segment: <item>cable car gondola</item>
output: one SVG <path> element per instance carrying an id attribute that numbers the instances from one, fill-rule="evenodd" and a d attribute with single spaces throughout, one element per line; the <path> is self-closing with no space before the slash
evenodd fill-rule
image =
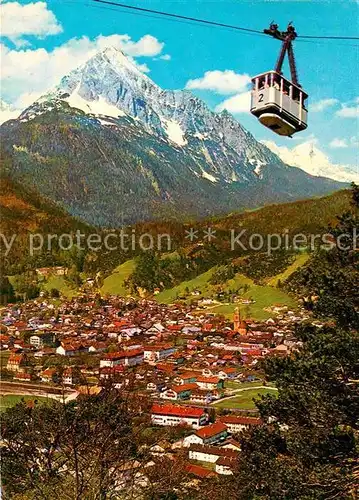
<path id="1" fill-rule="evenodd" d="M 277 39 L 282 41 L 282 46 L 275 70 L 270 71 L 255 76 L 252 80 L 253 86 L 251 98 L 251 113 L 258 118 L 261 123 L 268 128 L 279 135 L 291 137 L 295 133 L 307 129 L 307 117 L 306 100 L 309 96 L 301 87 L 298 81 L 292 42 L 297 36 L 294 28 L 290 23 L 285 32 L 278 31 L 278 25 L 271 23 L 270 28 L 263 31 Z M 289 64 L 291 75 L 291 81 L 285 78 L 282 74 L 282 67 L 286 53 L 288 53 Z"/>

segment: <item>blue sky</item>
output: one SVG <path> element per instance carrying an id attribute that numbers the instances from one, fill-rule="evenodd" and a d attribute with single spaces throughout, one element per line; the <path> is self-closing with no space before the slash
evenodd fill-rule
<path id="1" fill-rule="evenodd" d="M 50 0 L 46 2 L 8 1 L 1 3 L 4 11 L 2 49 L 3 99 L 18 108 L 28 105 L 37 95 L 56 83 L 64 72 L 83 62 L 83 58 L 113 35 L 129 35 L 121 41 L 138 64 L 146 64 L 150 77 L 163 88 L 176 89 L 190 86 L 195 94 L 204 99 L 213 110 L 225 102 L 238 120 L 259 139 L 274 140 L 280 145 L 291 146 L 310 139 L 336 163 L 358 165 L 358 93 L 359 41 L 346 42 L 296 41 L 295 48 L 300 83 L 310 96 L 308 129 L 291 140 L 275 136 L 257 123 L 256 119 L 242 109 L 246 91 L 244 75 L 253 75 L 273 68 L 280 48 L 280 43 L 268 37 L 244 34 L 228 30 L 131 14 L 115 8 L 101 7 L 90 0 Z M 284 29 L 288 21 L 293 21 L 298 33 L 308 35 L 358 35 L 359 5 L 357 1 L 245 0 L 223 1 L 182 0 L 178 1 L 132 0 L 127 3 L 196 17 L 200 17 L 261 30 L 273 19 Z M 222 84 L 226 69 L 230 83 L 227 89 Z M 203 80 L 205 72 L 212 72 Z M 234 88 L 237 80 L 240 88 Z"/>

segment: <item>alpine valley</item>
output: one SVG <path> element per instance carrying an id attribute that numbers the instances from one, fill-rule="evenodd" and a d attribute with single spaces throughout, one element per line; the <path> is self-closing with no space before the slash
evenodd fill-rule
<path id="1" fill-rule="evenodd" d="M 1 127 L 4 170 L 7 177 L 57 204 L 72 215 L 97 226 L 112 227 L 143 220 L 198 217 L 257 207 L 270 203 L 283 202 L 323 195 L 345 187 L 343 183 L 321 177 L 315 177 L 298 168 L 287 166 L 276 154 L 259 142 L 226 111 L 219 114 L 212 112 L 203 101 L 193 96 L 189 91 L 164 91 L 139 70 L 137 66 L 116 48 L 107 48 L 62 79 L 58 86 L 36 101 L 17 118 L 5 122 Z"/>

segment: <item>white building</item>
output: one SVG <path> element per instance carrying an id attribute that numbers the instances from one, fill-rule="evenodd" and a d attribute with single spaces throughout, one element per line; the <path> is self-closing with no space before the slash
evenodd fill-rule
<path id="1" fill-rule="evenodd" d="M 67 368 L 63 373 L 62 379 L 65 386 L 66 385 L 72 385 L 73 383 L 72 369 L 71 368 Z"/>
<path id="2" fill-rule="evenodd" d="M 67 356 L 73 356 L 81 352 L 88 352 L 88 348 L 86 348 L 81 345 L 77 345 L 71 344 L 73 345 L 67 344 L 63 344 L 56 348 L 56 354 Z"/>
<path id="3" fill-rule="evenodd" d="M 260 418 L 252 417 L 248 417 L 232 415 L 223 416 L 219 417 L 219 420 L 226 425 L 231 433 L 235 434 L 247 429 L 252 426 L 259 426 L 262 422 Z"/>
<path id="4" fill-rule="evenodd" d="M 235 458 L 227 457 L 220 457 L 217 461 L 215 466 L 215 470 L 218 474 L 225 475 L 232 475 L 233 473 L 232 469 L 234 468 L 236 464 L 236 460 Z"/>
<path id="5" fill-rule="evenodd" d="M 112 368 L 119 365 L 131 366 L 135 366 L 143 363 L 144 358 L 144 354 L 143 349 L 135 349 L 131 350 L 127 350 L 119 352 L 111 353 L 104 356 L 100 361 L 100 368 L 107 367 Z"/>
<path id="6" fill-rule="evenodd" d="M 222 378 L 221 380 L 220 378 L 215 376 L 211 377 L 207 376 L 198 376 L 196 382 L 200 389 L 205 389 L 210 390 L 219 389 L 224 387 L 224 383 Z"/>
<path id="7" fill-rule="evenodd" d="M 208 445 L 220 442 L 225 440 L 228 435 L 228 430 L 226 425 L 220 422 L 216 422 L 210 425 L 209 425 L 197 430 L 195 433 L 188 436 L 183 439 L 183 446 L 188 448 L 191 444 Z"/>
<path id="8" fill-rule="evenodd" d="M 228 449 L 221 447 L 216 446 L 204 445 L 192 444 L 189 449 L 189 459 L 193 460 L 197 460 L 202 462 L 213 463 L 217 464 L 219 460 L 223 458 L 227 459 L 236 460 L 238 456 L 238 451 Z"/>
<path id="9" fill-rule="evenodd" d="M 175 347 L 169 344 L 168 345 L 154 346 L 146 346 L 144 349 L 144 360 L 146 361 L 150 361 L 155 362 L 164 359 L 172 354 L 176 351 Z"/>
<path id="10" fill-rule="evenodd" d="M 30 335 L 29 341 L 30 345 L 35 346 L 33 347 L 39 348 L 43 346 L 43 341 L 42 336 L 36 335 L 32 335 L 31 337 Z"/>
<path id="11" fill-rule="evenodd" d="M 196 429 L 197 429 L 206 424 L 209 416 L 200 408 L 192 408 L 192 407 L 169 404 L 164 405 L 154 404 L 151 413 L 151 420 L 154 425 L 169 426 L 173 426 L 186 424 Z"/>

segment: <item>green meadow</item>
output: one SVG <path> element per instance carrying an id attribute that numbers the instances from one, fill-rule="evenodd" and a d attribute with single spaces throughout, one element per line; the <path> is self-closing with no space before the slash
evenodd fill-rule
<path id="1" fill-rule="evenodd" d="M 113 271 L 109 276 L 105 278 L 103 285 L 100 291 L 104 294 L 124 296 L 128 295 L 128 291 L 125 287 L 125 282 L 134 270 L 135 268 L 135 260 L 129 260 L 116 267 Z"/>
<path id="2" fill-rule="evenodd" d="M 227 399 L 212 404 L 216 408 L 233 409 L 251 410 L 257 408 L 253 399 L 257 399 L 261 396 L 268 395 L 266 394 L 276 395 L 277 391 L 275 388 L 261 388 L 257 389 L 251 389 L 243 391 L 237 396 Z"/>

